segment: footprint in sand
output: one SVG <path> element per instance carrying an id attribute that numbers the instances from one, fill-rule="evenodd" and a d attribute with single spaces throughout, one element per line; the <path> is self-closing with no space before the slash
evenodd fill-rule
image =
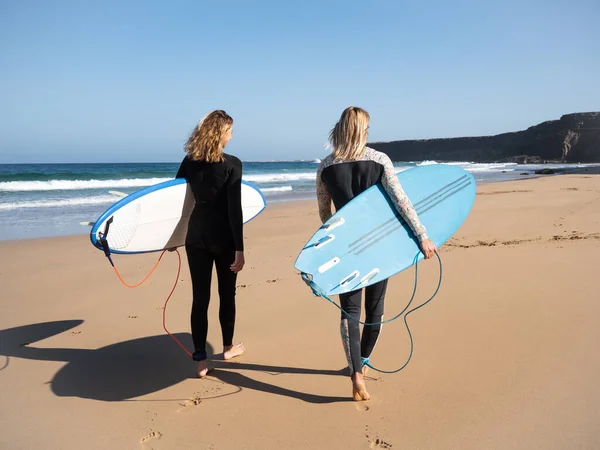
<path id="1" fill-rule="evenodd" d="M 370 439 L 369 441 L 369 445 L 371 449 L 388 449 L 392 448 L 392 444 L 389 443 L 378 438 L 374 439 Z"/>
<path id="2" fill-rule="evenodd" d="M 202 398 L 201 396 L 196 394 L 192 397 L 184 402 L 183 402 L 179 404 L 185 408 L 196 406 L 197 406 L 202 402 Z"/>
<path id="3" fill-rule="evenodd" d="M 158 415 L 158 413 L 157 413 L 149 410 L 145 411 L 152 416 L 151 417 L 150 421 L 153 422 L 154 422 L 156 418 Z"/>
<path id="4" fill-rule="evenodd" d="M 365 426 L 365 436 L 368 442 L 371 449 L 392 449 L 392 444 L 376 436 L 373 436 L 374 433 L 370 431 L 369 426 Z"/>
<path id="5" fill-rule="evenodd" d="M 252 285 L 241 284 L 239 285 L 237 285 L 236 288 L 241 289 L 243 289 L 247 287 L 249 287 Z"/>
<path id="6" fill-rule="evenodd" d="M 135 319 L 139 316 L 135 315 L 129 315 L 128 318 L 133 319 Z"/>
<path id="7" fill-rule="evenodd" d="M 73 331 L 69 333 L 71 334 L 69 335 L 78 335 L 82 333 L 82 331 Z"/>
<path id="8" fill-rule="evenodd" d="M 155 439 L 159 439 L 162 437 L 162 433 L 158 431 L 150 431 L 147 435 L 143 437 L 140 441 L 143 444 L 150 440 Z"/>
<path id="9" fill-rule="evenodd" d="M 223 383 L 219 383 L 219 385 L 215 385 L 214 387 L 207 387 L 198 392 L 205 398 L 213 397 L 214 395 L 219 393 L 221 392 L 223 388 L 221 384 Z"/>
<path id="10" fill-rule="evenodd" d="M 179 403 L 183 408 L 178 410 L 178 412 L 184 411 L 192 407 L 200 405 L 204 399 L 209 399 L 214 397 L 222 391 L 222 386 L 216 386 L 214 387 L 206 388 L 200 391 L 194 393 L 194 395 L 186 401 Z"/>
<path id="11" fill-rule="evenodd" d="M 276 279 L 267 280 L 267 283 L 275 283 L 279 281 L 281 281 L 281 279 L 280 278 L 276 278 Z"/>

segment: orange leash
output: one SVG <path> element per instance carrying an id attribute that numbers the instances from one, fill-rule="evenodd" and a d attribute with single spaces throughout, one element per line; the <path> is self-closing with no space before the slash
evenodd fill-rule
<path id="1" fill-rule="evenodd" d="M 166 326 L 166 315 L 167 305 L 172 295 L 173 294 L 178 283 L 181 267 L 181 256 L 178 250 L 176 249 L 177 254 L 178 258 L 178 266 L 176 279 L 172 289 L 167 298 L 164 305 L 163 310 L 163 327 L 166 333 L 181 347 L 183 351 L 191 357 L 193 356 L 177 338 L 170 333 Z"/>
<path id="2" fill-rule="evenodd" d="M 158 266 L 162 258 L 166 251 L 165 249 L 161 254 L 159 258 L 152 269 L 144 279 L 137 284 L 133 285 L 131 285 L 127 284 L 121 276 L 117 269 L 115 265 L 113 265 L 113 268 L 119 279 L 122 283 L 124 285 L 128 288 L 136 288 L 142 285 L 152 274 Z"/>
<path id="3" fill-rule="evenodd" d="M 179 279 L 181 267 L 181 256 L 177 248 L 175 250 L 178 257 L 178 266 L 176 279 L 163 307 L 163 316 L 162 323 L 165 331 L 183 350 L 187 354 L 191 357 L 192 353 L 188 351 L 182 343 L 173 335 L 169 331 L 166 326 L 166 317 L 167 305 L 173 294 L 177 286 Z M 122 284 L 129 288 L 136 288 L 140 286 L 154 273 L 166 251 L 165 249 L 161 254 L 154 266 L 144 279 L 135 285 L 130 285 L 124 281 L 117 269 L 110 258 L 109 259 L 114 270 Z"/>

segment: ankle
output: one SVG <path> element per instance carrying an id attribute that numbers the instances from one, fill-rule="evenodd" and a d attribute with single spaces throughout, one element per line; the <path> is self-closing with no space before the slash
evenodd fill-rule
<path id="1" fill-rule="evenodd" d="M 354 372 L 352 375 L 352 381 L 355 382 L 364 382 L 364 378 L 362 373 L 360 372 Z"/>

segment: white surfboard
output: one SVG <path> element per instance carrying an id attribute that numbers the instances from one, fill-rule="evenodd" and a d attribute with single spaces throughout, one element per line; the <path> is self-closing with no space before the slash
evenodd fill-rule
<path id="1" fill-rule="evenodd" d="M 188 222 L 195 203 L 190 185 L 181 177 L 141 189 L 119 200 L 104 212 L 93 225 L 90 234 L 91 244 L 102 250 L 101 238 L 105 235 L 110 252 L 119 254 L 146 253 L 185 245 Z M 242 181 L 241 192 L 243 223 L 248 222 L 262 212 L 266 206 L 266 200 L 259 189 L 246 181 Z"/>

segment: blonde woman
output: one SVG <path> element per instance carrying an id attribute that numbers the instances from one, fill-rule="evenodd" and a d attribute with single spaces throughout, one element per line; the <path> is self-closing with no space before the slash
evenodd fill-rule
<path id="1" fill-rule="evenodd" d="M 232 136 L 233 119 L 222 110 L 217 110 L 210 113 L 196 126 L 185 146 L 186 155 L 175 177 L 185 179 L 191 186 L 195 200 L 195 207 L 190 217 L 186 239 L 186 248 L 193 290 L 193 302 L 191 316 L 191 328 L 195 351 L 192 358 L 197 362 L 197 375 L 202 378 L 208 374 L 206 346 L 208 323 L 207 314 L 210 297 L 213 263 L 216 267 L 220 300 L 219 317 L 222 332 L 224 360 L 241 355 L 245 350 L 243 344 L 232 345 L 236 313 L 235 300 L 237 273 L 244 268 L 243 226 L 241 196 L 242 163 L 237 157 L 222 152 Z"/>
<path id="2" fill-rule="evenodd" d="M 333 152 L 323 160 L 318 167 L 316 181 L 319 213 L 322 223 L 326 222 L 332 215 L 331 203 L 338 210 L 353 198 L 372 186 L 380 182 L 397 210 L 409 225 L 420 242 L 420 246 L 427 260 L 435 254 L 436 247 L 428 237 L 410 201 L 404 192 L 399 182 L 392 163 L 387 155 L 366 147 L 370 117 L 366 111 L 357 107 L 348 107 L 342 114 L 339 120 L 330 133 L 330 142 Z M 358 320 L 360 319 L 362 296 L 362 289 L 340 295 L 341 308 L 349 314 L 350 318 L 342 313 L 340 331 L 350 370 L 353 387 L 353 399 L 357 401 L 368 400 L 370 396 L 366 389 L 364 378 L 366 371 L 365 362 L 369 359 L 380 333 L 381 325 L 364 326 L 361 338 Z M 366 323 L 376 323 L 382 320 L 387 279 L 365 288 Z"/>

